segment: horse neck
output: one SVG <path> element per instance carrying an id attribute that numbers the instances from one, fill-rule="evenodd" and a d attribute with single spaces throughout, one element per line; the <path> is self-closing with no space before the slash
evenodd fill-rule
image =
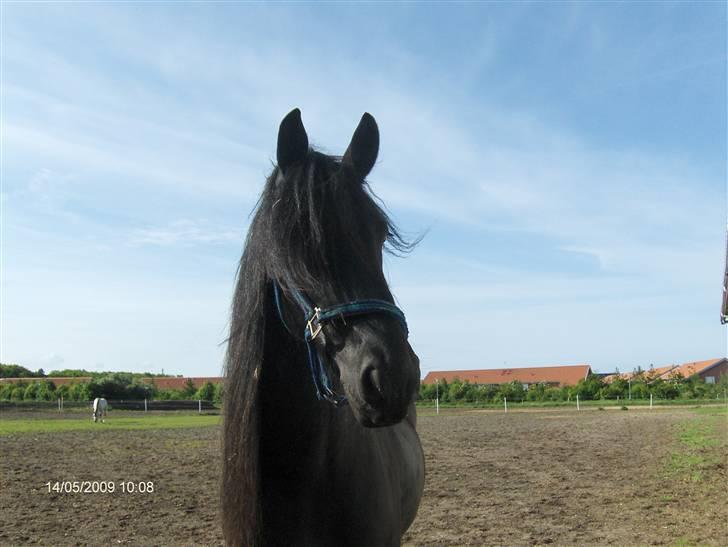
<path id="1" fill-rule="evenodd" d="M 323 403 L 316 398 L 308 363 L 305 343 L 296 341 L 288 332 L 277 326 L 279 322 L 271 321 L 267 326 L 265 357 L 261 372 L 258 395 L 260 407 L 258 437 L 259 477 L 258 492 L 261 509 L 261 544 L 313 544 L 301 534 L 312 532 L 300 523 L 310 518 L 315 520 L 317 514 L 326 509 L 326 504 L 319 494 L 331 472 L 327 454 L 331 454 L 331 446 L 342 435 L 340 413 L 328 403 Z"/>
<path id="2" fill-rule="evenodd" d="M 297 340 L 283 328 L 280 322 L 274 319 L 266 330 L 264 361 L 261 372 L 259 391 L 259 399 L 261 406 L 261 422 L 260 433 L 262 440 L 275 443 L 276 439 L 292 448 L 290 442 L 315 442 L 327 433 L 331 418 L 332 409 L 317 400 L 307 359 L 307 350 L 303 341 Z"/>

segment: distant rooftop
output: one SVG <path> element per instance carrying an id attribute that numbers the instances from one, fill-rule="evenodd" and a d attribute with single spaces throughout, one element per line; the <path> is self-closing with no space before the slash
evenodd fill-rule
<path id="1" fill-rule="evenodd" d="M 673 364 L 659 367 L 655 367 L 642 371 L 642 374 L 650 381 L 660 378 L 667 379 L 673 376 L 679 376 L 687 378 L 693 375 L 698 374 L 724 361 L 726 358 L 716 358 L 706 360 L 689 362 L 681 364 Z M 636 375 L 633 371 L 628 373 L 614 374 L 605 377 L 604 380 L 609 383 L 615 379 L 620 378 L 627 380 L 632 378 Z"/>
<path id="2" fill-rule="evenodd" d="M 474 384 L 488 385 L 508 383 L 513 381 L 517 381 L 526 384 L 533 384 L 542 383 L 560 385 L 576 385 L 580 379 L 585 379 L 592 370 L 589 364 L 578 364 L 576 365 L 558 365 L 538 367 L 467 370 L 439 371 L 429 372 L 423 380 L 423 384 L 432 384 L 444 380 L 451 382 L 456 379 Z"/>

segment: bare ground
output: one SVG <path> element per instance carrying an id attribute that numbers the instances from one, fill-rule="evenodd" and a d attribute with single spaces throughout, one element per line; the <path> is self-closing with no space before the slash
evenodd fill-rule
<path id="1" fill-rule="evenodd" d="M 27 434 L 0 437 L 0 545 L 44 544 L 49 545 L 221 545 L 222 536 L 218 519 L 219 427 L 125 431 L 104 430 L 104 424 L 99 424 L 98 430 Z M 113 481 L 116 486 L 115 493 L 48 493 L 47 481 Z M 121 481 L 136 483 L 153 483 L 153 492 L 124 493 L 120 486 Z M 56 413 L 43 413 L 43 419 L 87 419 L 87 413 L 70 413 L 60 416 Z M 28 413 L 4 414 L 4 418 L 28 418 Z"/>
<path id="2" fill-rule="evenodd" d="M 658 545 L 665 544 L 726 545 L 726 459 L 704 469 L 699 481 L 680 475 L 666 475 L 665 463 L 676 446 L 676 426 L 694 415 L 689 409 L 645 410 L 518 412 L 476 412 L 420 417 L 419 429 L 426 455 L 427 476 L 424 496 L 417 519 L 404 538 L 405 545 Z M 0 436 L 0 545 L 222 545 L 218 513 L 219 428 L 207 428 L 143 431 L 88 431 Z M 154 493 L 114 494 L 49 494 L 45 482 L 58 480 L 154 482 Z"/>
<path id="3" fill-rule="evenodd" d="M 706 471 L 703 481 L 693 482 L 682 477 L 665 475 L 665 462 L 675 448 L 675 425 L 694 416 L 687 410 L 644 410 L 632 411 L 566 411 L 471 414 L 420 418 L 419 428 L 426 455 L 427 477 L 424 497 L 416 520 L 404 538 L 405 545 L 660 545 L 678 543 L 709 545 L 727 545 L 726 476 L 725 461 Z"/>

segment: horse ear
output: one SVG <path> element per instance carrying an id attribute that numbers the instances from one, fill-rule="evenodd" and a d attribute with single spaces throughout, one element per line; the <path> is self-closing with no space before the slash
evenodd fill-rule
<path id="1" fill-rule="evenodd" d="M 365 113 L 353 135 L 352 140 L 343 157 L 342 163 L 347 164 L 354 168 L 356 172 L 364 178 L 368 175 L 375 163 L 377 158 L 379 145 L 379 132 L 377 124 L 374 118 L 369 113 Z"/>
<path id="2" fill-rule="evenodd" d="M 305 159 L 308 153 L 308 138 L 301 119 L 301 113 L 299 109 L 295 107 L 282 121 L 279 128 L 277 147 L 277 162 L 280 169 L 285 173 L 292 165 Z"/>

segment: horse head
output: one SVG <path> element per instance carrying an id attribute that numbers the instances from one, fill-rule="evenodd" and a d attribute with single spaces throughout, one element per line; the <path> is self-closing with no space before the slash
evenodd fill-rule
<path id="1" fill-rule="evenodd" d="M 311 149 L 299 110 L 295 109 L 282 120 L 278 134 L 277 163 L 261 201 L 258 215 L 250 230 L 264 230 L 267 275 L 275 287 L 279 315 L 292 333 L 309 344 L 309 364 L 319 363 L 326 386 L 317 385 L 317 390 L 331 388 L 331 393 L 343 391 L 358 421 L 368 427 L 392 425 L 402 420 L 414 398 L 419 382 L 419 360 L 408 342 L 405 316 L 395 304 L 383 271 L 383 250 L 405 251 L 411 246 L 401 236 L 384 211 L 376 203 L 366 181 L 378 155 L 379 131 L 372 115 L 364 114 L 343 157 L 330 156 Z"/>

